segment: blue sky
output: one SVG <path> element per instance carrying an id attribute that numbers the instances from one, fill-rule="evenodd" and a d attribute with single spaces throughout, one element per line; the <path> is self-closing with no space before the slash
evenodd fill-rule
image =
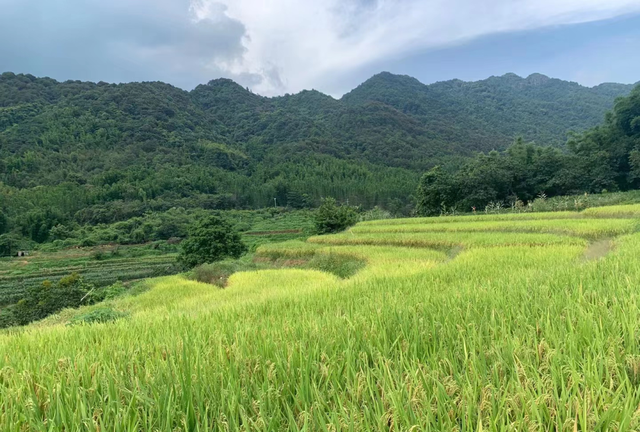
<path id="1" fill-rule="evenodd" d="M 383 70 L 413 76 L 425 83 L 450 79 L 476 80 L 512 72 L 525 76 L 535 72 L 588 85 L 609 82 L 634 83 L 640 78 L 640 0 L 315 0 L 101 0 L 0 0 L 0 70 L 46 76 L 60 80 L 73 79 L 114 82 L 161 80 L 186 89 L 219 77 L 231 78 L 261 94 L 274 95 L 314 88 L 338 97 L 374 74 Z"/>
<path id="2" fill-rule="evenodd" d="M 640 15 L 633 15 L 576 25 L 556 26 L 524 32 L 517 32 L 487 36 L 461 45 L 428 51 L 418 52 L 399 60 L 376 66 L 389 68 L 393 71 L 414 76 L 424 82 L 442 81 L 454 77 L 465 80 L 476 80 L 509 72 L 524 76 L 537 72 L 590 86 L 605 82 L 635 83 L 640 81 Z"/>

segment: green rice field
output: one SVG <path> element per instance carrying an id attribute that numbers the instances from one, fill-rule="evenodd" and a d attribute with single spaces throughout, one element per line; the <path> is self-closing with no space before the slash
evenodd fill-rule
<path id="1" fill-rule="evenodd" d="M 150 289 L 136 296 L 127 295 L 77 310 L 65 310 L 31 326 L 0 331 L 0 431 L 589 431 L 640 431 L 640 208 L 633 205 L 589 209 L 582 212 L 542 213 L 381 220 L 360 223 L 343 233 L 258 246 L 256 257 L 297 260 L 321 254 L 366 260 L 367 265 L 348 279 L 311 269 L 287 268 L 234 273 L 224 290 L 177 275 L 148 279 Z M 121 318 L 106 323 L 69 325 L 76 316 L 103 308 L 118 311 Z"/>

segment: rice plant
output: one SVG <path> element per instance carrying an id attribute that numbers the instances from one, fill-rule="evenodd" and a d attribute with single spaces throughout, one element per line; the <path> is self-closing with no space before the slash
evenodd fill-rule
<path id="1" fill-rule="evenodd" d="M 260 247 L 257 253 L 275 256 L 315 256 L 319 254 L 346 254 L 366 260 L 367 266 L 348 278 L 310 269 L 259 270 L 232 274 L 224 291 L 177 275 L 148 280 L 149 290 L 139 295 L 115 298 L 100 305 L 65 312 L 29 327 L 0 332 L 0 428 L 9 431 L 130 431 L 219 430 L 226 431 L 399 431 L 404 430 L 445 431 L 545 431 L 638 430 L 640 426 L 640 326 L 640 234 L 626 230 L 626 221 L 615 226 L 624 227 L 596 259 L 585 259 L 590 242 L 582 237 L 535 232 L 541 225 L 532 219 L 530 232 L 414 232 L 352 232 Z M 601 233 L 606 227 L 594 218 L 550 224 Z M 81 317 L 101 316 L 105 310 L 118 319 L 89 322 Z M 520 215 L 509 215 L 520 231 L 523 225 Z"/>

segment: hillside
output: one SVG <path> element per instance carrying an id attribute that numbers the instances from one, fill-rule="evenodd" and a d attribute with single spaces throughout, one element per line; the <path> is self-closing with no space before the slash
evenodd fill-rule
<path id="1" fill-rule="evenodd" d="M 454 217 L 375 220 L 358 224 L 346 233 L 262 246 L 256 254 L 261 262 L 280 259 L 299 263 L 318 257 L 366 260 L 366 266 L 344 279 L 327 272 L 300 268 L 276 269 L 234 273 L 223 290 L 179 275 L 146 280 L 134 291 L 124 291 L 102 303 L 63 312 L 18 330 L 0 331 L 0 354 L 4 362 L 0 374 L 0 424 L 7 429 L 60 430 L 167 431 L 172 430 L 277 431 L 304 430 L 398 431 L 421 430 L 497 431 L 508 430 L 638 430 L 640 366 L 638 287 L 640 281 L 638 220 L 640 205 L 594 208 L 578 212 L 495 214 Z"/>
<path id="2" fill-rule="evenodd" d="M 276 201 L 279 205 L 310 205 L 327 195 L 369 207 L 380 204 L 399 212 L 411 208 L 411 197 L 420 174 L 427 168 L 481 151 L 506 148 L 517 134 L 541 144 L 562 145 L 568 130 L 583 130 L 600 123 L 616 97 L 627 94 L 632 86 L 609 84 L 589 88 L 536 74 L 524 79 L 511 74 L 470 83 L 455 80 L 426 86 L 411 78 L 382 72 L 338 100 L 313 90 L 269 99 L 255 94 L 227 79 L 214 80 L 189 92 L 158 82 L 115 84 L 70 81 L 61 83 L 51 79 L 5 73 L 0 76 L 0 209 L 14 219 L 32 212 L 49 211 L 47 219 L 110 222 L 169 207 L 236 208 L 265 207 Z M 87 212 L 103 216 L 86 219 Z"/>
<path id="3" fill-rule="evenodd" d="M 450 143 L 457 152 L 500 150 L 509 145 L 516 136 L 521 136 L 527 141 L 533 141 L 540 145 L 561 145 L 565 143 L 568 131 L 582 131 L 600 123 L 606 111 L 610 109 L 615 98 L 629 93 L 633 85 L 605 84 L 591 88 L 537 74 L 524 78 L 511 74 L 475 82 L 466 82 L 454 80 L 425 85 L 412 77 L 382 73 L 373 77 L 342 98 L 345 103 L 354 106 L 360 106 L 375 101 L 390 106 L 415 119 L 431 134 L 431 139 Z"/>

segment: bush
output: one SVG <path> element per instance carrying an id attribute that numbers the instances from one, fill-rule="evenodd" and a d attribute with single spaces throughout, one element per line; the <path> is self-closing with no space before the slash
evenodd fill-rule
<path id="1" fill-rule="evenodd" d="M 221 261 L 216 263 L 204 264 L 194 268 L 191 274 L 192 278 L 200 282 L 212 284 L 221 287 L 225 287 L 228 279 L 231 275 L 239 271 L 245 271 L 256 267 L 254 266 L 248 266 L 236 261 Z"/>
<path id="2" fill-rule="evenodd" d="M 325 254 L 321 253 L 315 255 L 309 262 L 307 265 L 310 268 L 326 272 L 331 273 L 341 278 L 347 278 L 354 275 L 356 273 L 366 265 L 365 261 L 352 256 L 332 253 Z"/>
<path id="3" fill-rule="evenodd" d="M 358 221 L 358 215 L 355 207 L 341 205 L 337 205 L 335 199 L 331 198 L 325 198 L 315 214 L 315 226 L 317 234 L 324 234 L 340 232 L 353 225 Z"/>
<path id="4" fill-rule="evenodd" d="M 189 237 L 181 243 L 181 247 L 178 261 L 189 268 L 192 268 L 205 263 L 210 263 L 222 260 L 226 258 L 238 258 L 247 252 L 247 247 L 242 241 L 240 235 L 229 222 L 218 215 L 209 217 L 198 223 L 189 230 Z"/>
<path id="5" fill-rule="evenodd" d="M 128 314 L 123 312 L 116 311 L 111 308 L 107 307 L 101 307 L 103 308 L 98 308 L 84 314 L 74 317 L 69 323 L 69 325 L 103 323 L 114 321 L 128 316 Z"/>
<path id="6" fill-rule="evenodd" d="M 94 289 L 94 286 L 85 282 L 76 272 L 69 276 L 63 277 L 55 284 L 49 281 L 44 281 L 41 285 L 30 288 L 27 292 L 26 296 L 18 302 L 12 310 L 14 317 L 14 321 L 19 325 L 25 325 L 30 322 L 44 318 L 49 315 L 70 307 L 74 308 L 91 302 L 87 295 Z"/>
<path id="7" fill-rule="evenodd" d="M 97 243 L 93 238 L 89 237 L 85 238 L 81 241 L 80 246 L 85 247 L 91 247 L 96 245 Z"/>
<path id="8" fill-rule="evenodd" d="M 16 325 L 15 318 L 13 313 L 11 309 L 11 307 L 0 310 L 0 329 L 10 327 Z"/>
<path id="9" fill-rule="evenodd" d="M 49 237 L 54 240 L 65 240 L 72 237 L 73 233 L 71 229 L 63 224 L 57 224 L 50 229 L 49 233 Z"/>
<path id="10" fill-rule="evenodd" d="M 127 288 L 123 284 L 122 282 L 118 281 L 112 285 L 105 288 L 104 291 L 104 300 L 109 300 L 120 296 L 127 292 Z"/>

